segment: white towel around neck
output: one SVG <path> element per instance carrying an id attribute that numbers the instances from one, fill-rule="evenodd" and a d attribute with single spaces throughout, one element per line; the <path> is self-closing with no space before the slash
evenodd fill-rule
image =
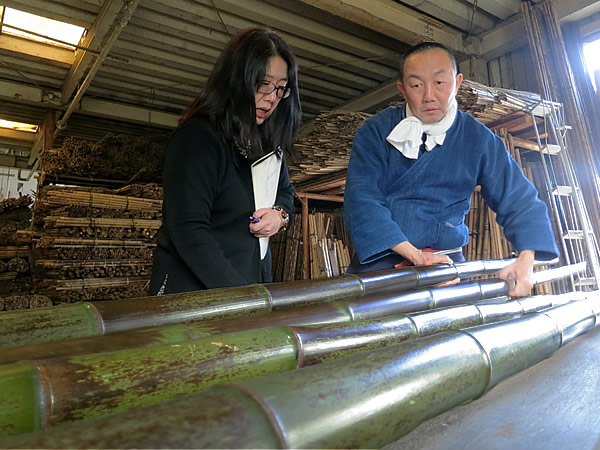
<path id="1" fill-rule="evenodd" d="M 407 103 L 406 106 L 406 118 L 400 121 L 394 128 L 387 137 L 387 141 L 400 151 L 404 156 L 410 159 L 417 159 L 419 155 L 419 148 L 422 143 L 422 136 L 425 132 L 427 136 L 425 144 L 426 151 L 430 151 L 437 145 L 442 145 L 445 139 L 447 130 L 452 126 L 457 112 L 457 104 L 456 99 L 453 99 L 449 106 L 445 116 L 438 122 L 430 124 L 424 124 L 421 120 L 414 116 Z"/>

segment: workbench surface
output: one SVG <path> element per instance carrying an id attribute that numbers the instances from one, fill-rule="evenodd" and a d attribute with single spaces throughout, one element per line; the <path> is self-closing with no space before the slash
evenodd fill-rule
<path id="1" fill-rule="evenodd" d="M 587 334 L 576 338 L 564 346 L 551 357 L 502 382 L 478 400 L 457 407 L 422 424 L 403 438 L 386 446 L 385 450 L 416 449 L 500 449 L 504 450 L 535 449 L 600 449 L 600 330 L 598 326 Z"/>

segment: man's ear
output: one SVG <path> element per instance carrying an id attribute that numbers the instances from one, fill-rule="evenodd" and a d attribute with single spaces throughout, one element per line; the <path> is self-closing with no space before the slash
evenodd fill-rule
<path id="1" fill-rule="evenodd" d="M 460 86 L 463 80 L 463 76 L 462 73 L 458 73 L 456 76 L 456 92 L 458 92 Z"/>
<path id="2" fill-rule="evenodd" d="M 405 92 L 404 86 L 402 82 L 403 81 L 398 81 L 397 84 L 397 88 L 400 94 L 404 97 L 406 97 Z"/>

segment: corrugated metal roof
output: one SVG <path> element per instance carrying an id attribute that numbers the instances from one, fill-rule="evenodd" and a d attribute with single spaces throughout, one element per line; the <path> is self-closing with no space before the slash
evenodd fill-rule
<path id="1" fill-rule="evenodd" d="M 92 77 L 80 103 L 58 137 L 73 136 L 97 139 L 107 132 L 119 132 L 147 134 L 149 130 L 167 130 L 175 124 L 177 117 L 201 90 L 217 57 L 232 34 L 244 28 L 260 25 L 274 28 L 293 48 L 300 66 L 300 92 L 305 122 L 323 111 L 335 109 L 379 88 L 395 78 L 397 55 L 415 41 L 426 37 L 453 39 L 459 52 L 467 50 L 465 36 L 477 37 L 514 19 L 520 12 L 520 0 L 362 0 L 52 0 L 0 0 L 1 5 L 86 27 L 87 35 L 81 43 L 91 50 L 57 50 L 48 45 L 32 45 L 28 40 L 0 35 L 0 118 L 42 124 L 47 110 L 56 110 L 58 119 L 85 80 L 99 52 L 105 49 L 113 32 L 118 34 L 106 58 Z M 393 20 L 398 32 L 389 32 L 386 19 Z M 126 26 L 118 31 L 117 23 L 127 21 Z M 59 52 L 62 62 L 50 59 Z M 578 0 L 582 4 L 600 4 L 592 1 Z M 133 11 L 129 18 L 126 13 L 128 4 Z"/>

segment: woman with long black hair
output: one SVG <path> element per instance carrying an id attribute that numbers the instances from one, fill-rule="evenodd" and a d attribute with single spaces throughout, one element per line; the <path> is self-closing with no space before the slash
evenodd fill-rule
<path id="1" fill-rule="evenodd" d="M 184 113 L 167 146 L 165 158 L 163 221 L 155 251 L 150 293 L 155 295 L 271 281 L 271 257 L 267 239 L 285 227 L 293 214 L 293 187 L 289 180 L 284 154 L 292 151 L 293 138 L 300 124 L 301 115 L 297 79 L 297 63 L 287 44 L 274 31 L 258 28 L 243 30 L 232 38 L 217 60 L 204 90 Z"/>

